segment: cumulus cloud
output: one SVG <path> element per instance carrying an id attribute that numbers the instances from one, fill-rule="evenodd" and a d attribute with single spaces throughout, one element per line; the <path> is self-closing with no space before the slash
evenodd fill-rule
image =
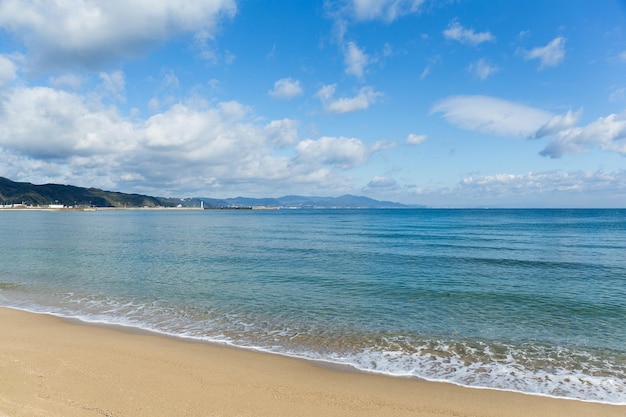
<path id="1" fill-rule="evenodd" d="M 0 4 L 0 26 L 25 44 L 30 55 L 38 65 L 64 67 L 78 65 L 93 68 L 120 57 L 141 54 L 148 48 L 165 40 L 172 35 L 185 32 L 195 33 L 199 36 L 210 37 L 215 33 L 220 18 L 234 16 L 236 10 L 235 0 L 206 0 L 190 2 L 181 8 L 178 0 L 165 0 L 157 2 L 147 2 L 139 0 L 69 0 L 65 1 L 53 0 L 44 2 L 36 0 L 3 0 Z"/>
<path id="2" fill-rule="evenodd" d="M 484 80 L 494 73 L 498 72 L 499 68 L 491 64 L 483 58 L 482 58 L 474 63 L 470 64 L 468 69 L 470 73 L 471 73 L 479 79 Z"/>
<path id="3" fill-rule="evenodd" d="M 191 181 L 202 187 L 221 187 L 226 183 L 260 181 L 264 180 L 271 181 L 289 176 L 287 158 L 272 156 L 266 133 L 263 127 L 248 121 L 250 109 L 236 102 L 225 102 L 216 106 L 208 107 L 199 103 L 178 103 L 166 111 L 150 117 L 137 130 L 137 135 L 142 138 L 142 151 L 133 153 L 133 167 L 152 184 L 169 184 L 173 181 Z M 193 184 L 176 184 L 177 187 L 193 187 Z"/>
<path id="4" fill-rule="evenodd" d="M 331 190 L 350 191 L 350 180 L 342 171 L 364 164 L 372 153 L 384 148 L 386 144 L 378 143 L 369 148 L 357 138 L 323 136 L 298 142 L 297 121 L 292 119 L 265 120 L 254 113 L 252 108 L 235 101 L 212 103 L 196 98 L 171 104 L 146 119 L 121 114 L 115 106 L 104 105 L 98 89 L 84 95 L 47 87 L 15 87 L 0 96 L 0 175 L 33 182 L 57 182 L 160 195 L 203 195 L 195 193 L 237 193 L 243 191 L 268 195 L 278 189 L 296 193 L 305 184 L 308 190 L 327 193 Z"/>
<path id="5" fill-rule="evenodd" d="M 539 69 L 541 70 L 547 67 L 555 66 L 561 63 L 565 57 L 565 47 L 566 39 L 562 37 L 557 37 L 545 46 L 541 47 L 536 47 L 528 51 L 523 51 L 524 60 L 529 60 L 538 59 L 540 63 Z"/>
<path id="6" fill-rule="evenodd" d="M 458 206 L 462 207 L 481 206 L 512 207 L 595 207 L 597 203 L 606 206 L 622 207 L 626 192 L 626 171 L 609 172 L 601 171 L 554 171 L 521 173 L 500 173 L 488 175 L 474 175 L 463 178 L 455 187 L 436 189 L 415 189 L 415 193 L 430 204 L 436 206 Z"/>
<path id="7" fill-rule="evenodd" d="M 49 85 L 57 89 L 61 89 L 62 90 L 66 89 L 73 90 L 78 90 L 83 84 L 85 80 L 82 77 L 72 73 L 68 73 L 57 76 L 51 77 L 49 79 Z"/>
<path id="8" fill-rule="evenodd" d="M 397 183 L 394 179 L 390 177 L 380 176 L 376 176 L 367 184 L 367 188 L 392 188 L 396 187 Z"/>
<path id="9" fill-rule="evenodd" d="M 295 143 L 298 137 L 297 129 L 298 123 L 296 120 L 288 119 L 283 119 L 281 120 L 273 120 L 264 127 L 264 131 L 271 143 L 277 148 L 284 148 Z"/>
<path id="10" fill-rule="evenodd" d="M 289 100 L 303 94 L 303 89 L 299 80 L 295 80 L 291 78 L 284 78 L 276 81 L 274 85 L 273 89 L 268 92 L 269 95 L 277 99 L 285 100 Z"/>
<path id="11" fill-rule="evenodd" d="M 247 109 L 236 102 L 225 102 L 216 107 L 206 109 L 189 104 L 177 103 L 166 111 L 155 115 L 146 120 L 141 127 L 141 131 L 146 147 L 153 150 L 168 150 L 173 154 L 177 154 L 186 158 L 199 158 L 204 160 L 208 163 L 227 163 L 223 158 L 236 156 L 236 145 L 241 143 L 235 140 L 234 134 L 238 127 L 236 123 L 241 121 L 245 115 Z M 193 156 L 189 152 L 193 150 Z M 231 131 L 226 130 L 231 127 Z"/>
<path id="12" fill-rule="evenodd" d="M 485 42 L 494 42 L 496 37 L 489 32 L 490 31 L 477 33 L 472 29 L 464 28 L 457 20 L 453 20 L 443 32 L 444 37 L 449 40 L 454 40 L 464 44 L 475 46 Z"/>
<path id="13" fill-rule="evenodd" d="M 355 42 L 349 42 L 345 49 L 345 63 L 346 67 L 345 72 L 350 75 L 353 75 L 359 79 L 363 78 L 365 68 L 369 62 L 369 56 L 361 49 L 357 46 Z"/>
<path id="14" fill-rule="evenodd" d="M 553 117 L 552 113 L 521 104 L 487 96 L 455 96 L 439 101 L 431 110 L 436 113 L 441 113 L 447 121 L 461 128 L 476 131 L 497 135 L 527 138 L 535 134 L 540 128 L 548 123 Z"/>
<path id="15" fill-rule="evenodd" d="M 402 16 L 413 13 L 418 12 L 425 0 L 350 0 L 350 7 L 354 18 L 359 21 L 378 20 L 382 20 L 387 22 L 391 22 Z"/>
<path id="16" fill-rule="evenodd" d="M 355 138 L 337 137 L 321 137 L 319 140 L 307 139 L 301 142 L 296 146 L 296 151 L 299 159 L 303 161 L 321 163 L 334 166 L 345 170 L 360 165 L 365 162 L 368 155 L 368 150 L 364 143 L 360 140 Z"/>
<path id="17" fill-rule="evenodd" d="M 411 145 L 415 146 L 420 144 L 427 140 L 427 136 L 425 135 L 419 135 L 411 133 L 412 134 L 409 134 L 406 140 L 407 145 Z"/>
<path id="18" fill-rule="evenodd" d="M 553 158 L 558 158 L 567 153 L 579 153 L 586 152 L 592 148 L 597 147 L 604 151 L 615 152 L 620 154 L 626 156 L 626 112 L 619 115 L 614 114 L 604 117 L 600 117 L 593 122 L 583 127 L 573 127 L 564 129 L 556 132 L 555 136 L 548 144 L 545 149 L 541 151 L 541 155 Z"/>
<path id="19" fill-rule="evenodd" d="M 5 56 L 0 54 L 0 89 L 4 85 L 12 81 L 16 78 L 17 68 L 13 61 Z"/>
<path id="20" fill-rule="evenodd" d="M 167 190 L 178 190 L 196 187 L 205 190 L 209 187 L 221 187 L 226 185 L 267 181 L 268 187 L 280 181 L 287 183 L 306 181 L 330 159 L 328 155 L 317 162 L 310 160 L 305 164 L 294 164 L 297 154 L 290 157 L 273 155 L 273 151 L 294 144 L 297 140 L 297 122 L 289 119 L 272 120 L 264 124 L 259 123 L 250 108 L 237 102 L 224 102 L 211 106 L 201 100 L 178 103 L 144 120 L 135 120 L 121 115 L 115 107 L 102 105 L 97 95 L 89 95 L 89 100 L 78 94 L 46 87 L 20 88 L 12 89 L 0 97 L 0 152 L 3 161 L 2 174 L 11 178 L 48 182 L 60 182 L 118 189 L 125 185 L 135 190 L 158 190 L 161 196 Z M 349 164 L 350 157 L 345 155 L 335 158 L 337 165 Z M 352 156 L 354 164 L 360 160 L 358 153 Z M 332 172 L 328 171 L 325 178 L 332 179 Z"/>
<path id="21" fill-rule="evenodd" d="M 382 93 L 376 91 L 371 87 L 364 87 L 359 90 L 356 96 L 350 97 L 335 98 L 336 84 L 323 86 L 316 95 L 322 102 L 326 111 L 339 114 L 367 109 L 371 105 L 375 103 L 382 94 Z"/>
<path id="22" fill-rule="evenodd" d="M 132 125 L 123 119 L 116 110 L 89 103 L 79 95 L 45 87 L 17 88 L 10 91 L 0 104 L 0 147 L 13 150 L 28 157 L 45 159 L 52 158 L 63 158 L 68 155 L 89 155 L 106 153 L 111 149 L 122 151 L 131 149 L 135 142 Z"/>

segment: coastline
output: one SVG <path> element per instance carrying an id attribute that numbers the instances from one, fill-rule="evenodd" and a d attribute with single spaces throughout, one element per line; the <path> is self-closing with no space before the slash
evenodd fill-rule
<path id="1" fill-rule="evenodd" d="M 32 207 L 24 208 L 26 207 L 8 208 L 0 208 L 0 212 L 19 212 L 17 211 L 26 212 L 42 211 L 51 212 L 85 212 L 125 210 L 128 211 L 134 210 L 139 211 L 199 211 L 204 209 L 197 207 L 162 207 L 159 206 L 155 207 L 94 207 L 80 208 L 66 207 L 60 208 L 38 207 Z"/>
<path id="2" fill-rule="evenodd" d="M 3 335 L 0 339 L 0 416 L 136 416 L 365 416 L 502 416 L 506 417 L 545 416 L 625 416 L 626 407 L 484 389 L 465 388 L 450 384 L 346 371 L 303 360 L 225 346 L 188 341 L 171 337 L 82 323 L 53 316 L 0 308 L 0 325 Z"/>

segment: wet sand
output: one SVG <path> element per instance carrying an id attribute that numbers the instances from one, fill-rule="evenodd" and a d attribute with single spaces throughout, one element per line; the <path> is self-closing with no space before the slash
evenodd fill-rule
<path id="1" fill-rule="evenodd" d="M 273 417 L 340 416 L 486 417 L 503 416 L 626 417 L 626 407 L 557 399 L 491 390 L 465 388 L 448 384 L 382 376 L 334 369 L 311 362 L 258 352 L 185 340 L 109 327 L 95 326 L 48 316 L 0 308 L 0 417 L 149 416 Z"/>

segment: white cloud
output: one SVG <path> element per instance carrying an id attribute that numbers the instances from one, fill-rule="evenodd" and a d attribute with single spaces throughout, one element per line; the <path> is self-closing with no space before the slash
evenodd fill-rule
<path id="1" fill-rule="evenodd" d="M 288 119 L 283 119 L 281 120 L 273 120 L 264 127 L 264 131 L 271 143 L 277 148 L 284 148 L 295 143 L 298 137 L 297 129 L 298 123 L 296 120 Z"/>
<path id="2" fill-rule="evenodd" d="M 558 158 L 567 153 L 579 153 L 586 152 L 590 149 L 597 147 L 604 151 L 615 152 L 620 154 L 626 156 L 626 112 L 619 115 L 613 113 L 605 117 L 601 117 L 589 124 L 583 127 L 573 127 L 564 129 L 555 133 L 554 137 L 540 154 L 554 158 Z"/>
<path id="3" fill-rule="evenodd" d="M 77 64 L 93 68 L 122 56 L 131 56 L 144 53 L 146 49 L 177 33 L 188 32 L 204 33 L 206 37 L 213 36 L 220 18 L 233 16 L 237 10 L 234 0 L 206 0 L 189 2 L 182 6 L 178 0 L 164 0 L 156 2 L 137 0 L 53 0 L 49 1 L 27 0 L 3 0 L 0 4 L 0 26 L 22 41 L 27 46 L 29 55 L 40 65 L 65 67 Z"/>
<path id="4" fill-rule="evenodd" d="M 454 40 L 464 44 L 467 44 L 475 46 L 485 42 L 495 42 L 495 37 L 489 31 L 477 33 L 472 29 L 464 28 L 457 20 L 453 20 L 443 32 L 444 37 L 449 40 Z"/>
<path id="5" fill-rule="evenodd" d="M 367 184 L 367 188 L 392 188 L 396 187 L 397 183 L 394 179 L 390 177 L 380 176 L 376 176 Z"/>
<path id="6" fill-rule="evenodd" d="M 99 76 L 102 81 L 102 87 L 104 91 L 105 95 L 110 97 L 117 101 L 125 102 L 125 79 L 124 74 L 120 71 L 115 71 L 111 73 L 100 72 Z"/>
<path id="7" fill-rule="evenodd" d="M 12 81 L 16 78 L 17 68 L 13 61 L 0 53 L 0 89 L 3 85 Z"/>
<path id="8" fill-rule="evenodd" d="M 53 87 L 57 89 L 61 89 L 78 90 L 82 85 L 85 79 L 75 74 L 71 73 L 67 73 L 54 77 L 50 77 L 49 84 Z"/>
<path id="9" fill-rule="evenodd" d="M 427 140 L 427 136 L 425 135 L 419 135 L 411 133 L 412 134 L 409 134 L 405 142 L 409 145 L 414 145 L 412 146 L 418 145 L 422 143 Z"/>
<path id="10" fill-rule="evenodd" d="M 618 153 L 626 156 L 626 112 L 621 114 L 610 114 L 582 127 L 576 125 L 582 116 L 582 110 L 556 115 L 546 111 L 492 97 L 480 96 L 456 96 L 441 101 L 432 108 L 433 112 L 442 114 L 447 121 L 461 128 L 497 135 L 533 139 L 551 137 L 550 141 L 539 154 L 553 158 L 559 158 L 565 154 L 583 153 L 595 148 L 605 151 Z"/>
<path id="11" fill-rule="evenodd" d="M 321 101 L 326 102 L 332 99 L 336 91 L 336 84 L 332 84 L 330 85 L 326 85 L 321 88 L 317 93 L 316 95 Z"/>
<path id="12" fill-rule="evenodd" d="M 534 138 L 540 138 L 545 136 L 549 136 L 556 133 L 569 128 L 573 126 L 578 123 L 582 114 L 582 109 L 576 112 L 569 111 L 563 115 L 556 115 L 551 118 L 547 123 L 539 128 L 531 137 Z"/>
<path id="13" fill-rule="evenodd" d="M 137 165 L 161 166 L 173 169 L 177 174 L 165 174 L 169 176 L 178 176 L 190 178 L 195 169 L 200 175 L 210 172 L 211 176 L 244 177 L 253 173 L 265 178 L 266 174 L 261 174 L 258 167 L 266 165 L 269 155 L 269 149 L 265 144 L 266 139 L 262 129 L 253 124 L 244 121 L 249 109 L 237 102 L 228 102 L 207 108 L 200 103 L 179 103 L 162 113 L 152 116 L 138 128 L 137 134 L 143 138 L 144 151 L 136 154 L 136 158 L 142 162 Z M 149 177 L 149 169 L 141 169 L 143 175 Z M 157 172 L 164 170 L 160 167 Z"/>
<path id="14" fill-rule="evenodd" d="M 552 113 L 521 104 L 487 96 L 455 96 L 440 101 L 433 107 L 432 112 L 442 113 L 444 118 L 449 122 L 464 129 L 483 132 L 498 135 L 525 138 L 530 137 L 554 117 Z"/>
<path id="15" fill-rule="evenodd" d="M 288 193 L 301 191 L 304 184 L 308 190 L 329 193 L 350 191 L 350 179 L 340 172 L 365 163 L 370 154 L 381 148 L 381 143 L 369 148 L 358 139 L 341 137 L 323 137 L 316 140 L 310 139 L 298 143 L 297 120 L 283 119 L 266 121 L 254 114 L 251 108 L 235 101 L 212 104 L 197 98 L 172 105 L 141 121 L 135 114 L 125 118 L 114 106 L 105 106 L 100 95 L 88 91 L 84 95 L 45 87 L 25 88 L 12 88 L 0 98 L 0 175 L 33 182 L 56 182 L 159 195 L 205 195 L 217 192 L 231 194 L 243 192 L 260 195 L 274 194 L 278 188 Z"/>
<path id="16" fill-rule="evenodd" d="M 322 137 L 317 140 L 307 139 L 301 142 L 297 145 L 296 150 L 299 159 L 303 161 L 321 163 L 334 166 L 345 170 L 360 165 L 365 162 L 368 154 L 368 149 L 359 139 L 342 137 Z"/>
<path id="17" fill-rule="evenodd" d="M 352 12 L 356 20 L 362 21 L 373 20 L 382 20 L 387 22 L 391 22 L 402 16 L 413 13 L 418 12 L 424 0 L 351 0 L 351 4 Z"/>
<path id="18" fill-rule="evenodd" d="M 369 62 L 369 56 L 353 42 L 349 42 L 345 50 L 345 61 L 346 67 L 345 72 L 350 75 L 353 75 L 360 79 L 363 78 L 365 68 Z"/>
<path id="19" fill-rule="evenodd" d="M 45 87 L 19 88 L 11 90 L 1 103 L 0 122 L 0 147 L 13 150 L 32 158 L 64 158 L 68 155 L 88 155 L 108 153 L 111 148 L 117 151 L 126 151 L 132 148 L 135 142 L 132 125 L 124 120 L 115 110 L 88 103 L 81 96 Z"/>
<path id="20" fill-rule="evenodd" d="M 225 102 L 221 102 L 216 108 L 219 109 L 221 115 L 224 120 L 238 122 L 244 119 L 245 116 L 251 111 L 250 107 L 233 100 Z M 205 103 L 201 100 L 196 104 L 193 107 L 201 108 Z"/>
<path id="21" fill-rule="evenodd" d="M 623 207 L 623 202 L 626 197 L 626 170 L 616 172 L 594 171 L 559 171 L 531 172 L 522 174 L 512 173 L 501 173 L 490 175 L 469 176 L 463 179 L 454 187 L 428 190 L 420 189 L 415 190 L 422 200 L 433 206 L 447 206 L 470 207 L 474 206 L 513 207 Z"/>
<path id="22" fill-rule="evenodd" d="M 269 95 L 275 98 L 285 100 L 289 100 L 303 94 L 303 88 L 302 88 L 299 80 L 295 80 L 291 78 L 284 78 L 276 81 L 274 85 L 273 89 L 268 92 Z"/>
<path id="23" fill-rule="evenodd" d="M 541 47 L 536 47 L 528 51 L 523 51 L 524 58 L 527 60 L 538 59 L 540 62 L 540 71 L 546 67 L 551 67 L 559 64 L 565 59 L 565 47 L 566 39 L 562 37 L 557 37 L 545 46 Z"/>
<path id="24" fill-rule="evenodd" d="M 375 152 L 382 152 L 386 150 L 395 148 L 397 145 L 396 141 L 390 140 L 379 140 L 381 141 L 376 141 L 371 147 L 370 149 L 372 153 Z"/>
<path id="25" fill-rule="evenodd" d="M 326 111 L 339 114 L 367 109 L 371 105 L 375 103 L 382 93 L 376 92 L 372 87 L 364 87 L 360 89 L 356 96 L 340 98 L 335 99 L 334 96 L 336 89 L 336 84 L 323 86 L 316 95 L 318 96 L 324 105 Z"/>
<path id="26" fill-rule="evenodd" d="M 470 177 L 463 179 L 460 185 L 461 188 L 471 189 L 479 194 L 494 196 L 505 196 L 515 194 L 522 194 L 549 195 L 555 193 L 582 193 L 602 191 L 607 192 L 626 191 L 626 181 L 625 172 L 611 173 L 601 171 L 591 172 L 577 171 L 567 172 L 551 171 L 549 172 L 518 174 L 501 174 L 478 177 Z"/>
<path id="27" fill-rule="evenodd" d="M 498 72 L 499 68 L 491 64 L 483 58 L 480 58 L 477 62 L 470 64 L 469 69 L 468 67 L 469 72 L 473 74 L 480 79 L 484 80 L 494 73 Z"/>

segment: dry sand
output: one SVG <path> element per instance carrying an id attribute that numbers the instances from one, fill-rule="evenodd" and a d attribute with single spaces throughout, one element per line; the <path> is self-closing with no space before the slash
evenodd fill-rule
<path id="1" fill-rule="evenodd" d="M 488 390 L 462 388 L 453 385 L 343 371 L 300 360 L 228 347 L 219 346 L 72 322 L 53 317 L 0 308 L 0 417 L 149 416 L 281 417 L 322 416 L 409 416 L 418 417 L 503 416 L 626 417 L 626 406 L 614 406 Z"/>

